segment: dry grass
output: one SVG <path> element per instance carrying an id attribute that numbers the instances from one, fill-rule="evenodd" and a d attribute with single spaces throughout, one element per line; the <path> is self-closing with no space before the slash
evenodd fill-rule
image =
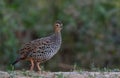
<path id="1" fill-rule="evenodd" d="M 23 71 L 25 70 L 21 71 L 10 71 L 6 72 L 0 71 L 0 78 L 120 78 L 120 72 L 89 72 L 85 71 L 77 72 L 42 72 L 41 74 L 37 72 Z"/>

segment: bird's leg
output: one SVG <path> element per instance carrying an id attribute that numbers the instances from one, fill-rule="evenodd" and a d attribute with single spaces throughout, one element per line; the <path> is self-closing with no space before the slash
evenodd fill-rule
<path id="1" fill-rule="evenodd" d="M 34 66 L 34 62 L 31 58 L 30 60 L 31 64 L 30 71 L 33 71 Z"/>
<path id="2" fill-rule="evenodd" d="M 38 72 L 41 73 L 41 69 L 39 65 L 40 65 L 40 62 L 38 62 L 36 63 L 38 70 Z"/>

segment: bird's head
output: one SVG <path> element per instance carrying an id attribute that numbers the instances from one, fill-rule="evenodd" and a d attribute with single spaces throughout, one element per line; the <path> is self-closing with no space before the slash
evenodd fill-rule
<path id="1" fill-rule="evenodd" d="M 57 20 L 54 25 L 55 31 L 56 32 L 60 32 L 61 30 L 63 25 L 61 21 Z"/>

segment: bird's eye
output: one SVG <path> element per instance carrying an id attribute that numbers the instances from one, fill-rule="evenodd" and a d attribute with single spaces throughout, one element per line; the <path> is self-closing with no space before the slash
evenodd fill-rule
<path id="1" fill-rule="evenodd" d="M 59 26 L 57 23 L 56 26 Z"/>

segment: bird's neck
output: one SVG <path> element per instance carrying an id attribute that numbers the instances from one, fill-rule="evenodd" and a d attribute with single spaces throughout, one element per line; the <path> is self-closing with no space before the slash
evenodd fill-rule
<path id="1" fill-rule="evenodd" d="M 54 31 L 56 33 L 61 33 L 61 29 L 57 28 L 55 28 Z"/>
<path id="2" fill-rule="evenodd" d="M 61 36 L 61 31 L 55 31 L 55 35 L 57 35 Z"/>
<path id="3" fill-rule="evenodd" d="M 55 36 L 59 38 L 61 38 L 61 32 L 55 32 Z"/>
<path id="4" fill-rule="evenodd" d="M 57 42 L 61 44 L 61 40 L 62 40 L 61 36 L 61 32 L 55 32 L 55 38 L 56 42 Z"/>

